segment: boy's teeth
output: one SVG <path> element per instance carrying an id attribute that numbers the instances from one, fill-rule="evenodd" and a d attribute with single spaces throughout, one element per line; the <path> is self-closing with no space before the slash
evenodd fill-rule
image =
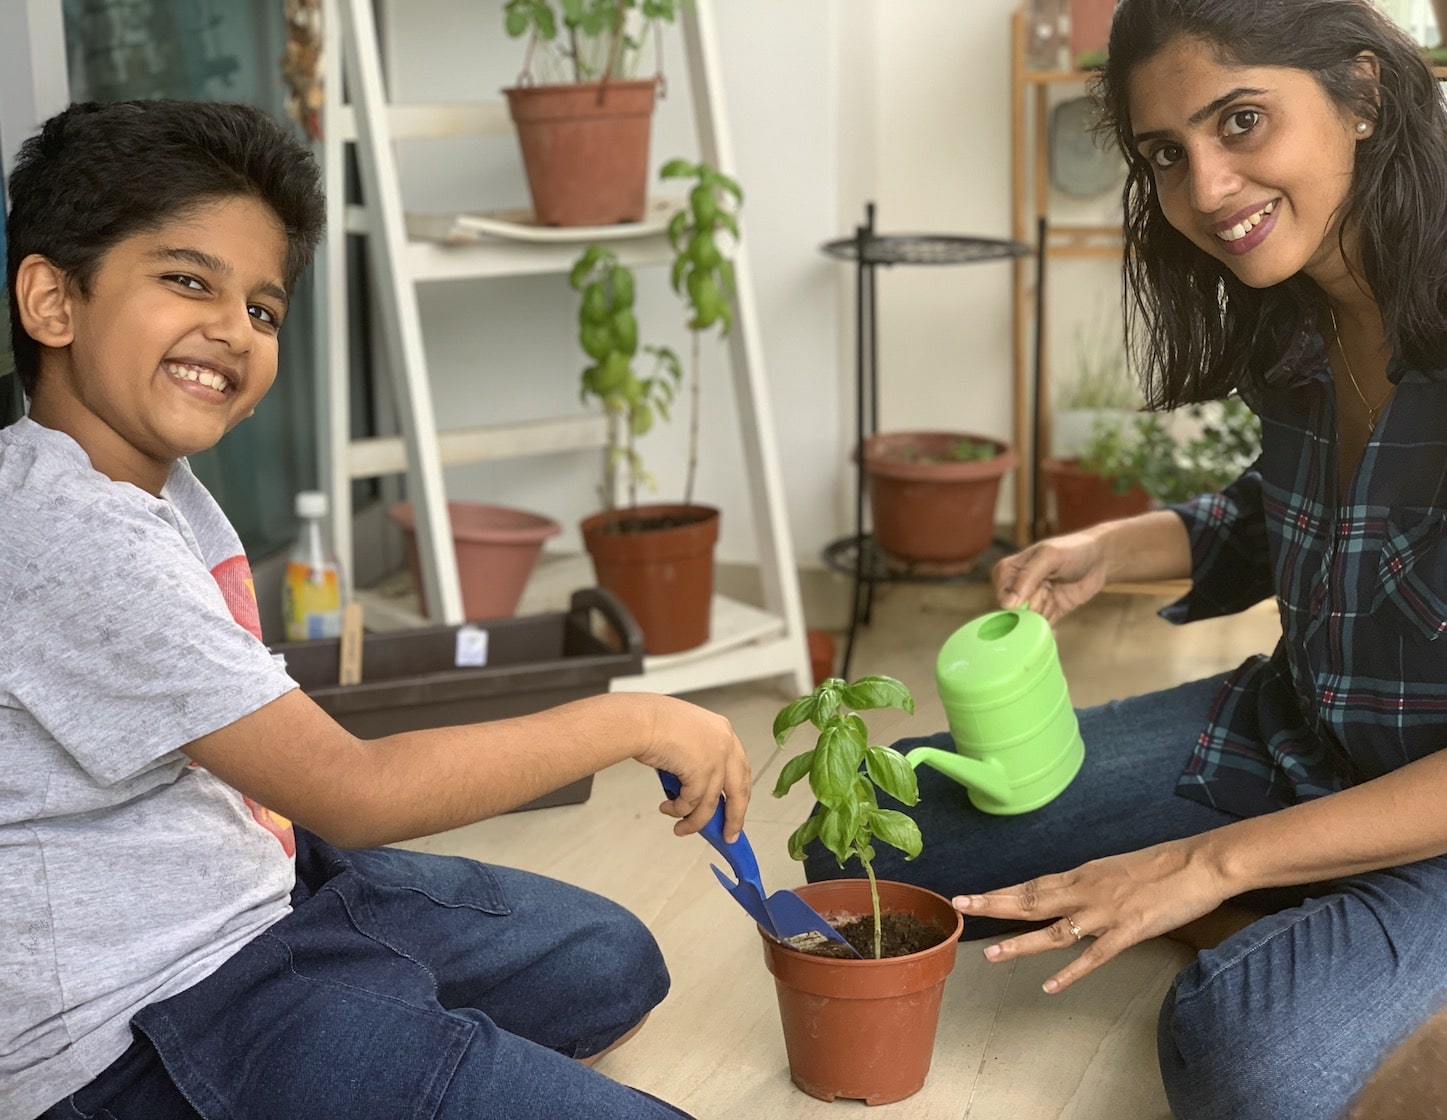
<path id="1" fill-rule="evenodd" d="M 1233 242 L 1243 238 L 1263 220 L 1265 216 L 1273 212 L 1276 203 L 1272 202 L 1267 204 L 1263 209 L 1245 219 L 1229 229 L 1217 233 L 1218 238 L 1226 242 Z"/>
<path id="2" fill-rule="evenodd" d="M 193 381 L 215 390 L 224 392 L 229 389 L 229 383 L 224 376 L 204 367 L 171 362 L 166 362 L 165 367 L 171 375 L 183 380 Z"/>

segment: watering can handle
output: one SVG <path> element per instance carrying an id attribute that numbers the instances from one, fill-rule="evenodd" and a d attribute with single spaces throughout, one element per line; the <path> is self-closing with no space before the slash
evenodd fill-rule
<path id="1" fill-rule="evenodd" d="M 757 861 L 751 847 L 741 832 L 739 839 L 733 843 L 726 841 L 723 834 L 723 825 L 725 810 L 725 799 L 720 795 L 715 812 L 699 833 L 727 862 L 739 881 L 758 883 L 760 876 Z M 681 784 L 678 778 L 670 772 L 659 769 L 658 773 L 664 792 L 671 799 L 676 799 L 681 791 Z"/>

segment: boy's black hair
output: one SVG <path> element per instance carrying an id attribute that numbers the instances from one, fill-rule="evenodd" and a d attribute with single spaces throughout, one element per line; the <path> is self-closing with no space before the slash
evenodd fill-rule
<path id="1" fill-rule="evenodd" d="M 9 185 L 11 208 L 7 223 L 7 276 L 15 367 L 27 394 L 34 394 L 41 348 L 21 327 L 14 286 L 20 261 L 34 253 L 45 257 L 63 271 L 84 298 L 106 252 L 125 239 L 183 217 L 195 207 L 226 197 L 250 196 L 268 205 L 282 224 L 287 244 L 284 283 L 289 292 L 312 258 L 324 226 L 325 209 L 319 169 L 312 155 L 284 126 L 260 110 L 243 104 L 155 100 L 74 104 L 46 122 L 39 133 L 22 143 Z"/>
<path id="2" fill-rule="evenodd" d="M 1165 407 L 1226 396 L 1231 389 L 1262 377 L 1326 318 L 1324 295 L 1304 274 L 1259 291 L 1248 286 L 1167 223 L 1157 198 L 1153 167 L 1134 144 L 1129 113 L 1129 81 L 1134 70 L 1179 37 L 1205 42 L 1224 65 L 1289 67 L 1311 74 L 1338 109 L 1374 123 L 1370 137 L 1356 143 L 1355 169 L 1338 229 L 1352 228 L 1360 241 L 1362 278 L 1380 307 L 1385 333 L 1395 352 L 1417 368 L 1438 369 L 1447 355 L 1447 107 L 1421 50 L 1396 25 L 1360 0 L 1120 0 L 1113 19 L 1107 67 L 1095 91 L 1129 169 L 1124 194 L 1126 257 L 1124 298 L 1133 354 L 1152 406 Z M 1380 70 L 1375 78 L 1357 60 L 1364 51 L 1374 54 Z"/>

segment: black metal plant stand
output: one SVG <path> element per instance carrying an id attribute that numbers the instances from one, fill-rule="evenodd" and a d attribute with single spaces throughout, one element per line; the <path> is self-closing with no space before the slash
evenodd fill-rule
<path id="1" fill-rule="evenodd" d="M 874 547 L 873 536 L 864 530 L 865 463 L 862 451 L 866 438 L 878 431 L 878 341 L 876 315 L 876 270 L 879 266 L 971 264 L 1031 255 L 1031 247 L 1017 242 L 977 237 L 933 234 L 880 235 L 875 232 L 875 205 L 866 203 L 864 224 L 857 227 L 853 237 L 826 242 L 821 248 L 828 256 L 856 263 L 856 424 L 855 521 L 853 535 L 827 544 L 821 557 L 829 568 L 853 577 L 849 632 L 839 673 L 847 680 L 859 625 L 870 623 L 876 584 L 892 582 L 958 583 L 972 578 L 972 572 L 951 572 L 905 563 Z M 999 541 L 1007 551 L 1014 545 Z"/>

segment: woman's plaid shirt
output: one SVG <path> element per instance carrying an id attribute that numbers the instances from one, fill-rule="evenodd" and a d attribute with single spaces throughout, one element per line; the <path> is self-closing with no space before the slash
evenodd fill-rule
<path id="1" fill-rule="evenodd" d="M 1447 369 L 1415 371 L 1394 360 L 1388 374 L 1397 386 L 1345 494 L 1339 494 L 1334 389 L 1321 338 L 1313 334 L 1286 371 L 1279 365 L 1263 386 L 1242 392 L 1263 422 L 1262 453 L 1254 465 L 1226 490 L 1174 507 L 1188 528 L 1193 556 L 1193 589 L 1161 614 L 1175 623 L 1232 613 L 1275 595 L 1284 634 L 1271 656 L 1254 656 L 1235 671 L 1218 697 L 1177 787 L 1180 794 L 1242 816 L 1255 815 L 1361 783 L 1447 746 L 1447 541 Z"/>

